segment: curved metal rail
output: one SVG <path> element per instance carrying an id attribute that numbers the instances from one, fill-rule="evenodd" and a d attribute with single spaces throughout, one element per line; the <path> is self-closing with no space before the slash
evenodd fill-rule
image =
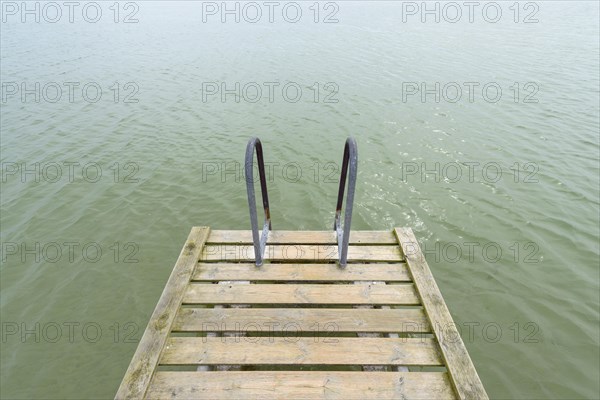
<path id="1" fill-rule="evenodd" d="M 345 144 L 343 158 L 338 196 L 336 210 L 334 225 L 334 230 L 337 235 L 339 262 L 340 267 L 345 267 L 347 263 L 348 246 L 351 226 L 351 222 L 356 182 L 358 157 L 357 152 L 357 145 L 354 138 L 348 137 Z M 343 226 L 340 224 L 342 208 L 348 170 L 350 171 L 347 193 L 347 200 L 344 215 L 344 222 Z"/>
<path id="2" fill-rule="evenodd" d="M 245 173 L 254 249 L 255 253 L 255 262 L 257 266 L 262 266 L 264 259 L 264 253 L 269 231 L 272 230 L 262 147 L 260 139 L 255 137 L 249 140 L 246 151 L 245 160 Z M 356 140 L 349 136 L 345 143 L 334 225 L 333 229 L 336 233 L 338 246 L 339 262 L 340 267 L 345 267 L 347 263 L 348 249 L 354 198 L 356 184 L 358 157 Z M 261 235 L 259 235 L 257 217 L 253 170 L 255 149 L 257 157 L 265 219 Z M 346 205 L 343 225 L 340 223 L 348 170 L 349 174 Z"/>
<path id="3" fill-rule="evenodd" d="M 265 173 L 262 145 L 260 139 L 256 137 L 250 139 L 247 145 L 245 160 L 245 174 L 250 215 L 255 255 L 255 260 L 256 266 L 261 266 L 263 263 L 265 249 L 269 230 L 271 230 L 271 225 L 269 205 Z M 265 220 L 261 236 L 259 236 L 256 208 L 256 203 L 254 185 L 253 167 L 254 163 L 254 154 L 255 148 L 258 162 L 262 199 L 265 216 Z"/>

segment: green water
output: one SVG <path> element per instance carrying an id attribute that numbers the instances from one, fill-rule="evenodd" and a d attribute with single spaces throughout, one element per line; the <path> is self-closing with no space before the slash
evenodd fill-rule
<path id="1" fill-rule="evenodd" d="M 272 24 L 266 15 L 257 24 L 246 21 L 256 15 L 248 8 L 238 23 L 209 14 L 203 24 L 202 3 L 142 2 L 119 6 L 118 24 L 111 3 L 101 3 L 102 17 L 96 24 L 84 20 L 78 7 L 70 24 L 65 6 L 60 22 L 50 23 L 55 11 L 47 8 L 39 23 L 6 13 L 1 27 L 2 255 L 1 280 L 1 398 L 112 398 L 192 225 L 224 229 L 249 228 L 244 182 L 239 171 L 248 137 L 259 135 L 271 170 L 269 188 L 274 229 L 331 229 L 343 143 L 348 134 L 357 138 L 360 163 L 352 228 L 380 230 L 405 225 L 413 228 L 489 395 L 493 398 L 599 398 L 599 8 L 597 2 L 518 2 L 517 24 L 513 2 L 499 2 L 503 15 L 497 23 L 485 21 L 478 7 L 470 24 L 464 7 L 462 21 L 451 23 L 450 8 L 438 23 L 405 13 L 400 2 L 354 2 L 320 3 L 316 24 L 314 2 L 299 2 L 303 15 L 298 23 L 287 22 L 276 8 Z M 223 83 L 232 90 L 239 81 L 241 101 L 231 95 L 210 94 Z M 423 83 L 434 93 L 410 94 Z M 440 83 L 440 100 L 435 102 L 435 82 Z M 70 99 L 67 82 L 77 82 Z M 31 90 L 21 97 L 21 83 Z M 466 88 L 476 84 L 472 99 Z M 94 103 L 98 86 L 103 96 Z M 63 96 L 55 102 L 57 85 Z M 138 23 L 123 23 L 128 16 Z M 458 86 L 463 96 L 455 101 Z"/>

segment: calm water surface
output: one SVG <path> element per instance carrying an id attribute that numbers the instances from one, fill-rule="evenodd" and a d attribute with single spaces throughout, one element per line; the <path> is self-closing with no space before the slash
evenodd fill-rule
<path id="1" fill-rule="evenodd" d="M 496 23 L 486 22 L 479 11 L 472 22 L 420 21 L 420 13 L 403 20 L 401 3 L 337 2 L 336 23 L 322 23 L 334 9 L 321 4 L 317 24 L 310 3 L 300 3 L 303 13 L 299 23 L 288 23 L 276 12 L 274 22 L 221 22 L 218 13 L 203 23 L 201 3 L 137 2 L 138 10 L 121 5 L 118 24 L 109 3 L 102 3 L 101 21 L 89 24 L 78 13 L 70 24 L 66 13 L 58 23 L 24 22 L 10 15 L 1 27 L 2 84 L 1 125 L 2 154 L 1 385 L 2 398 L 110 398 L 114 395 L 191 226 L 206 225 L 223 229 L 249 228 L 244 182 L 238 171 L 249 136 L 260 135 L 271 170 L 269 187 L 274 229 L 331 229 L 343 141 L 350 134 L 358 140 L 360 164 L 353 223 L 355 230 L 412 226 L 487 390 L 492 398 L 599 398 L 599 9 L 597 2 L 537 2 L 537 11 L 520 3 L 519 23 L 515 23 L 512 2 L 501 2 L 502 18 Z M 24 81 L 30 89 L 40 82 L 40 98 L 10 94 Z M 243 99 L 209 94 L 216 88 L 234 89 L 238 81 Z M 71 102 L 66 82 L 78 82 Z M 133 10 L 139 23 L 122 23 Z M 54 103 L 56 85 L 62 86 L 62 98 Z M 533 11 L 538 23 L 522 22 Z M 102 97 L 94 103 L 96 87 L 102 88 Z M 435 83 L 440 83 L 440 100 L 436 102 Z M 421 99 L 421 83 L 431 92 Z M 477 84 L 472 99 L 466 87 Z M 268 84 L 275 88 L 270 102 Z"/>

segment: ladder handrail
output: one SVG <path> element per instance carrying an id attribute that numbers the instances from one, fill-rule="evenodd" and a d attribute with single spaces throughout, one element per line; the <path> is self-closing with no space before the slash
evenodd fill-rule
<path id="1" fill-rule="evenodd" d="M 264 165 L 262 146 L 260 139 L 256 137 L 249 139 L 246 150 L 245 161 L 245 175 L 248 199 L 255 256 L 255 260 L 256 266 L 262 266 L 264 255 L 269 230 L 271 230 L 271 224 L 269 204 L 267 188 Z M 256 203 L 254 185 L 253 169 L 254 161 L 254 152 L 256 148 L 263 205 L 265 216 L 265 220 L 261 236 L 259 237 L 256 209 Z"/>
<path id="2" fill-rule="evenodd" d="M 340 267 L 344 268 L 347 263 L 348 248 L 351 225 L 352 214 L 357 173 L 358 156 L 357 151 L 357 145 L 354 138 L 348 137 L 345 144 L 343 158 L 338 196 L 334 225 L 334 230 L 337 235 L 339 262 Z M 344 222 L 343 227 L 340 223 L 344 194 L 344 190 L 346 185 L 346 179 L 348 172 L 348 168 L 350 171 L 349 181 L 348 183 L 346 208 L 344 214 Z"/>
<path id="3" fill-rule="evenodd" d="M 262 146 L 260 139 L 255 137 L 248 141 L 245 157 L 245 174 L 250 215 L 256 266 L 262 266 L 269 231 L 272 229 Z M 357 173 L 358 157 L 356 140 L 349 136 L 345 143 L 334 223 L 333 229 L 336 234 L 338 247 L 339 264 L 343 269 L 347 264 L 348 250 Z M 254 155 L 255 150 L 257 156 L 265 220 L 261 235 L 259 235 L 256 209 L 256 202 L 253 177 Z M 341 222 L 341 215 L 348 172 L 349 176 L 346 196 L 347 198 L 343 226 Z"/>

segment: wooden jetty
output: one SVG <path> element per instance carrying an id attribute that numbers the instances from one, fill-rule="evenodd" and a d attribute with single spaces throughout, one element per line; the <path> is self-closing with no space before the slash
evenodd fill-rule
<path id="1" fill-rule="evenodd" d="M 486 393 L 415 238 L 410 228 L 397 228 L 392 231 L 351 231 L 349 240 L 347 266 L 341 269 L 338 263 L 338 241 L 334 231 L 269 231 L 262 267 L 255 266 L 252 231 L 211 230 L 207 227 L 194 227 L 189 235 L 116 395 L 117 399 L 139 398 L 164 399 L 488 399 Z"/>

